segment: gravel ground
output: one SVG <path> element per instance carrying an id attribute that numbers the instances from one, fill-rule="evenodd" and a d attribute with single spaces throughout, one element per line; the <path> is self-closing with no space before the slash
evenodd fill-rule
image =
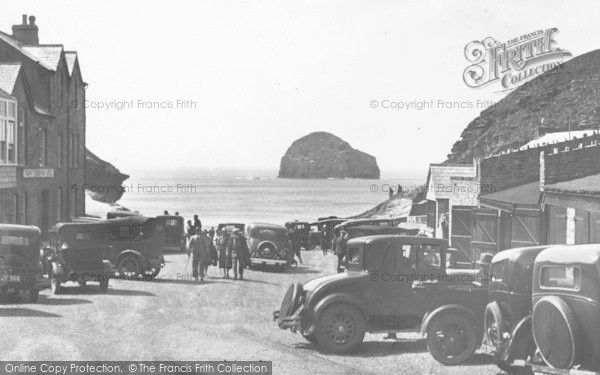
<path id="1" fill-rule="evenodd" d="M 366 335 L 365 341 L 357 353 L 343 356 L 321 354 L 298 334 L 280 330 L 272 320 L 272 312 L 278 308 L 287 287 L 292 281 L 302 281 L 334 272 L 334 258 L 331 254 L 325 258 L 320 251 L 303 252 L 304 264 L 281 272 L 262 270 L 247 270 L 243 281 L 220 279 L 218 268 L 210 267 L 208 277 L 202 285 L 189 279 L 186 254 L 166 254 L 167 263 L 160 276 L 162 280 L 146 281 L 112 280 L 108 294 L 100 294 L 96 285 L 90 284 L 82 288 L 73 282 L 62 295 L 52 296 L 49 290 L 42 291 L 38 304 L 3 302 L 0 306 L 0 324 L 3 338 L 0 342 L 0 359 L 6 360 L 273 360 L 273 374 L 474 374 L 498 374 L 498 370 L 485 355 L 477 355 L 468 365 L 457 367 L 445 367 L 436 362 L 427 352 L 424 341 L 415 333 L 400 334 L 397 341 L 384 340 L 382 335 Z"/>

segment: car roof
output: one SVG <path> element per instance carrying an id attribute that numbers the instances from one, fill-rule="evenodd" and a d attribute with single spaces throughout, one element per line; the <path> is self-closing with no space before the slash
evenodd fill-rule
<path id="1" fill-rule="evenodd" d="M 524 256 L 531 256 L 542 251 L 551 245 L 540 245 L 538 246 L 522 247 L 503 250 L 494 255 L 491 262 L 492 264 L 500 262 L 505 260 L 510 259 L 516 260 Z"/>
<path id="2" fill-rule="evenodd" d="M 346 229 L 347 231 L 351 231 L 368 230 L 378 232 L 378 231 L 382 232 L 386 231 L 395 232 L 393 231 L 400 232 L 414 231 L 419 229 L 412 229 L 396 227 L 391 226 L 369 225 L 357 225 L 359 226 L 354 226 Z"/>
<path id="3" fill-rule="evenodd" d="M 40 229 L 35 226 L 22 225 L 14 224 L 0 224 L 0 234 L 15 234 L 36 235 L 40 235 L 41 233 Z"/>
<path id="4" fill-rule="evenodd" d="M 309 223 L 305 221 L 301 221 L 295 220 L 293 221 L 289 221 L 285 223 L 286 225 L 289 224 L 309 224 Z"/>
<path id="5" fill-rule="evenodd" d="M 600 244 L 583 244 L 579 245 L 560 245 L 552 246 L 542 251 L 536 258 L 536 263 L 546 263 L 565 264 L 574 263 L 594 265 L 600 261 Z"/>
<path id="6" fill-rule="evenodd" d="M 268 223 L 254 222 L 252 223 L 250 223 L 246 226 L 249 228 L 253 228 L 258 227 L 274 229 L 280 229 L 287 230 L 284 226 L 275 224 Z"/>
<path id="7" fill-rule="evenodd" d="M 447 247 L 448 242 L 447 240 L 432 238 L 421 236 L 412 236 L 393 234 L 380 234 L 378 235 L 374 235 L 362 237 L 355 238 L 350 240 L 349 242 L 363 242 L 366 244 L 370 244 L 379 242 L 383 242 L 392 240 L 396 240 L 408 242 L 416 242 L 432 244 L 441 245 L 446 245 Z"/>
<path id="8" fill-rule="evenodd" d="M 76 222 L 60 222 L 54 225 L 49 231 L 56 231 L 64 227 L 86 226 L 113 225 L 141 225 L 152 219 L 152 218 L 141 216 L 130 216 L 122 217 L 111 219 L 94 221 Z"/>

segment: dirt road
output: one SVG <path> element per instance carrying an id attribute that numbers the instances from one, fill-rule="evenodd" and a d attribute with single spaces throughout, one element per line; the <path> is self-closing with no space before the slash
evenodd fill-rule
<path id="1" fill-rule="evenodd" d="M 273 374 L 385 374 L 390 373 L 413 374 L 495 374 L 499 372 L 486 356 L 478 355 L 469 365 L 460 367 L 444 367 L 433 360 L 427 352 L 424 342 L 415 334 L 402 334 L 397 341 L 383 340 L 383 335 L 367 335 L 359 351 L 351 355 L 343 356 L 321 354 L 298 334 L 279 330 L 272 320 L 272 311 L 278 309 L 282 297 L 290 282 L 307 280 L 334 271 L 334 256 L 324 257 L 320 251 L 303 252 L 304 265 L 281 272 L 247 270 L 244 281 L 225 280 L 219 277 L 219 269 L 210 267 L 208 279 L 202 284 L 192 281 L 186 272 L 187 256 L 183 254 L 166 254 L 167 263 L 160 276 L 163 280 L 147 281 L 112 280 L 108 294 L 101 294 L 93 283 L 81 289 L 76 283 L 68 284 L 65 293 L 54 297 L 49 290 L 43 291 L 37 304 L 3 302 L 0 306 L 0 321 L 2 336 L 0 343 L 0 359 L 5 360 L 273 360 Z"/>

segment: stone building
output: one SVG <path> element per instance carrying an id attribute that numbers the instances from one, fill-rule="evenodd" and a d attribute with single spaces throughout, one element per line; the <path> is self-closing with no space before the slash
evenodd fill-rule
<path id="1" fill-rule="evenodd" d="M 68 220 L 85 214 L 84 183 L 86 118 L 85 113 L 85 84 L 82 77 L 76 52 L 66 51 L 61 44 L 40 44 L 35 17 L 23 16 L 22 24 L 12 26 L 12 35 L 0 32 L 0 222 L 36 225 L 45 230 L 58 221 Z"/>

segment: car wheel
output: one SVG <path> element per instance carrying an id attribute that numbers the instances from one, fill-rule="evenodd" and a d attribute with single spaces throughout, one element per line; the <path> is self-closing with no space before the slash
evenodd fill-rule
<path id="1" fill-rule="evenodd" d="M 35 303 L 38 301 L 39 297 L 39 290 L 35 288 L 31 289 L 30 289 L 28 293 L 28 301 L 31 303 Z"/>
<path id="2" fill-rule="evenodd" d="M 321 315 L 317 323 L 317 330 L 315 336 L 316 341 L 321 349 L 327 352 L 338 353 L 347 353 L 357 349 L 363 340 L 366 329 L 366 324 L 361 312 L 352 305 L 344 304 L 336 304 L 326 309 Z"/>
<path id="3" fill-rule="evenodd" d="M 503 347 L 504 341 L 504 332 L 505 334 L 503 317 L 499 306 L 497 302 L 493 301 L 487 305 L 484 314 L 484 337 L 487 344 L 493 347 L 494 353 L 495 355 L 500 354 L 496 352 Z"/>
<path id="4" fill-rule="evenodd" d="M 106 293 L 108 291 L 109 283 L 109 277 L 101 277 L 99 285 L 99 288 L 102 293 Z"/>
<path id="5" fill-rule="evenodd" d="M 141 272 L 141 267 L 137 257 L 130 255 L 126 255 L 119 259 L 117 269 L 120 275 L 132 278 L 133 277 L 137 277 Z"/>
<path id="6" fill-rule="evenodd" d="M 451 366 L 460 365 L 473 355 L 477 346 L 477 335 L 475 330 L 473 321 L 458 313 L 446 314 L 432 321 L 427 331 L 427 348 L 431 355 L 440 363 Z"/>
<path id="7" fill-rule="evenodd" d="M 275 249 L 273 245 L 269 244 L 262 245 L 258 252 L 260 257 L 263 258 L 271 258 L 273 257 L 275 253 Z"/>
<path id="8" fill-rule="evenodd" d="M 50 282 L 51 292 L 56 295 L 56 294 L 60 294 L 62 291 L 62 287 L 60 282 L 56 277 L 54 274 L 55 273 L 51 271 L 50 274 Z"/>

